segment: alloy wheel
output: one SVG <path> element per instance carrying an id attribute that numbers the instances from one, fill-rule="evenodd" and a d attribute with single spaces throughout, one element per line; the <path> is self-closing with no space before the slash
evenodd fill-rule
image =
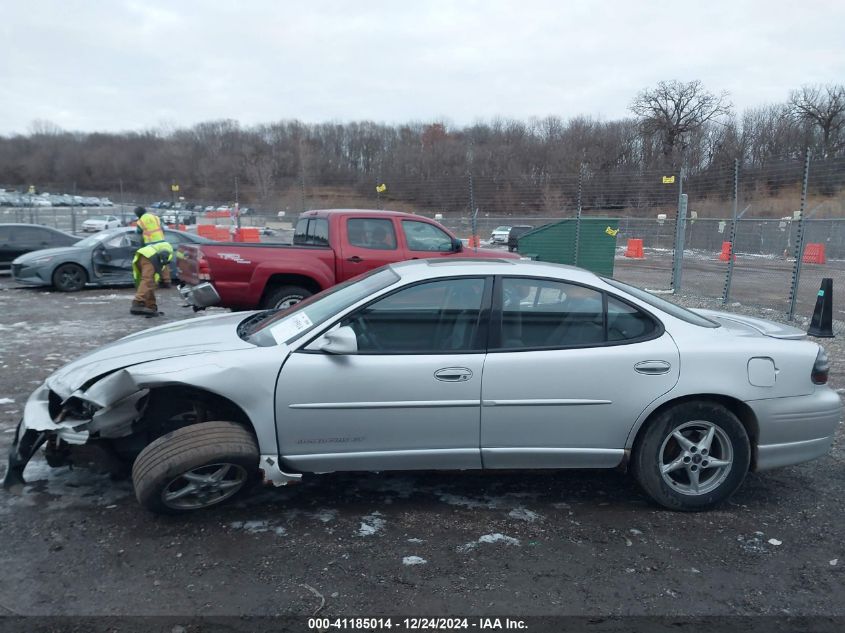
<path id="1" fill-rule="evenodd" d="M 163 490 L 161 497 L 164 504 L 169 507 L 178 510 L 188 510 L 204 508 L 221 502 L 237 493 L 246 483 L 248 479 L 247 470 L 236 464 L 218 463 L 199 467 L 186 472 L 173 479 Z"/>
<path id="2" fill-rule="evenodd" d="M 733 445 L 724 430 L 714 423 L 702 420 L 695 420 L 678 425 L 663 441 L 659 454 L 659 468 L 661 476 L 670 488 L 681 494 L 695 496 L 708 494 L 717 488 L 729 475 L 733 462 Z"/>

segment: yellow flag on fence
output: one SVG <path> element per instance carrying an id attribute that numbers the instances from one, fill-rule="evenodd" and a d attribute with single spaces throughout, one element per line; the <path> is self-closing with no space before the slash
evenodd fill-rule
<path id="1" fill-rule="evenodd" d="M 614 230 L 609 226 L 607 226 L 605 232 L 607 234 L 615 237 L 619 231 L 619 229 L 618 228 Z"/>
<path id="2" fill-rule="evenodd" d="M 674 184 L 675 180 L 675 176 L 674 175 L 672 176 L 663 176 L 662 179 L 663 184 Z"/>
<path id="3" fill-rule="evenodd" d="M 382 193 L 386 191 L 387 189 L 387 185 L 383 183 L 376 186 L 376 190 L 378 193 Z"/>

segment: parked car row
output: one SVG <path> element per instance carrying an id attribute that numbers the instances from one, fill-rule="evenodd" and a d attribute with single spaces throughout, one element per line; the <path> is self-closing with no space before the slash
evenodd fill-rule
<path id="1" fill-rule="evenodd" d="M 108 198 L 76 196 L 65 194 L 55 194 L 45 193 L 33 194 L 11 191 L 0 191 L 0 206 L 29 208 L 36 207 L 63 207 L 79 206 L 92 207 L 113 206 L 112 201 Z"/>

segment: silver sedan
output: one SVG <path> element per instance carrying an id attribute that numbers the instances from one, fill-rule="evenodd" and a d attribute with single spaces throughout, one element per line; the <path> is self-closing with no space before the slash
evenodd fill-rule
<path id="1" fill-rule="evenodd" d="M 49 464 L 90 462 L 92 454 L 104 455 L 109 469 L 130 469 L 139 502 L 150 510 L 166 513 L 186 512 L 218 504 L 246 491 L 257 477 L 277 485 L 297 482 L 307 473 L 417 469 L 627 468 L 655 502 L 671 509 L 698 510 L 712 507 L 734 493 L 750 470 L 764 470 L 818 458 L 828 453 L 843 410 L 838 394 L 826 386 L 829 366 L 824 350 L 796 328 L 726 313 L 686 310 L 628 285 L 575 268 L 535 262 L 495 260 L 455 262 L 427 260 L 390 265 L 319 294 L 288 310 L 227 314 L 166 325 L 123 338 L 58 370 L 29 397 L 11 454 L 5 485 L 20 486 L 25 463 L 44 443 Z"/>

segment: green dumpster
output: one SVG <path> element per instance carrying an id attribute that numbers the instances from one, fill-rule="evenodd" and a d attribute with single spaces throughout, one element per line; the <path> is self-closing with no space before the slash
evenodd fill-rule
<path id="1" fill-rule="evenodd" d="M 577 263 L 575 258 L 576 219 L 565 219 L 555 223 L 542 226 L 519 237 L 518 252 L 522 255 L 537 260 L 578 266 L 604 276 L 612 277 L 613 273 L 619 218 L 581 218 L 580 235 Z"/>

